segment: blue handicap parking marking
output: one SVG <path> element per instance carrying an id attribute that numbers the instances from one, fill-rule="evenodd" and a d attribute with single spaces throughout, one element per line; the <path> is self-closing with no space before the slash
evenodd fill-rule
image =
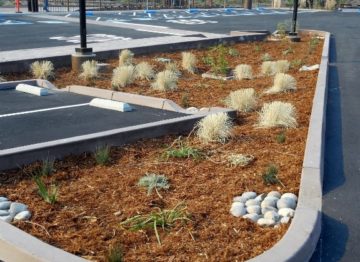
<path id="1" fill-rule="evenodd" d="M 0 19 L 0 26 L 3 25 L 29 25 L 34 23 L 32 23 L 27 21 L 15 20 L 10 20 Z"/>

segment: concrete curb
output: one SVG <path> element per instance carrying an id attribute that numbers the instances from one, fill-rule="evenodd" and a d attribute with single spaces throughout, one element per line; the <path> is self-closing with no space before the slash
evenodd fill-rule
<path id="1" fill-rule="evenodd" d="M 265 261 L 270 262 L 286 261 L 301 262 L 308 261 L 311 257 L 316 247 L 321 231 L 322 192 L 323 171 L 324 159 L 324 151 L 326 120 L 327 88 L 330 38 L 330 33 L 321 31 L 307 30 L 302 30 L 305 32 L 316 34 L 325 38 L 316 88 L 313 100 L 313 105 L 308 132 L 301 177 L 298 204 L 294 218 L 288 230 L 282 239 L 273 247 L 259 256 L 249 260 L 249 262 L 261 262 Z"/>

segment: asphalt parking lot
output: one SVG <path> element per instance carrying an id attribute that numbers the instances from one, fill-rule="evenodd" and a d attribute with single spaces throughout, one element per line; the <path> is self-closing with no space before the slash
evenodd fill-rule
<path id="1" fill-rule="evenodd" d="M 121 112 L 93 107 L 88 104 L 93 97 L 86 96 L 60 91 L 53 91 L 49 96 L 37 96 L 16 91 L 13 89 L 0 90 L 0 126 L 5 128 L 1 128 L 0 137 L 0 151 L 6 149 L 18 147 L 55 140 L 62 139 L 120 128 L 144 124 L 177 117 L 184 116 L 185 114 L 136 105 L 131 105 L 134 111 L 128 112 Z"/>

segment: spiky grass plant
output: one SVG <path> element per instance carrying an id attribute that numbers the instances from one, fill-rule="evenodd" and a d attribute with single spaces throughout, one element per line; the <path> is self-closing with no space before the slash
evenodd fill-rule
<path id="1" fill-rule="evenodd" d="M 265 61 L 263 62 L 267 61 L 271 61 L 272 59 L 271 55 L 267 53 L 266 53 L 262 55 L 262 61 Z"/>
<path id="2" fill-rule="evenodd" d="M 124 49 L 123 51 L 122 49 L 119 55 L 119 66 L 121 66 L 132 65 L 134 54 L 134 53 L 127 49 Z"/>
<path id="3" fill-rule="evenodd" d="M 89 61 L 86 61 L 81 65 L 82 69 L 82 71 L 80 75 L 79 76 L 85 80 L 87 81 L 92 80 L 98 77 L 99 73 L 98 72 L 98 65 L 97 61 L 93 60 Z"/>
<path id="4" fill-rule="evenodd" d="M 266 61 L 262 63 L 261 68 L 261 73 L 266 76 L 270 76 L 275 74 L 275 62 L 271 61 Z"/>
<path id="5" fill-rule="evenodd" d="M 271 164 L 272 165 L 269 165 L 265 171 L 262 176 L 263 181 L 265 185 L 272 185 L 279 184 L 281 183 L 277 176 L 278 174 L 278 169 L 275 165 Z"/>
<path id="6" fill-rule="evenodd" d="M 287 103 L 278 101 L 273 102 L 264 104 L 259 115 L 259 126 L 267 128 L 274 127 L 278 127 L 295 128 L 297 125 L 296 116 L 296 112 L 295 108 L 291 103 Z"/>
<path id="7" fill-rule="evenodd" d="M 142 62 L 138 64 L 137 64 L 135 68 L 135 77 L 138 79 L 145 80 L 149 80 L 153 79 L 155 74 L 154 73 L 153 67 L 148 63 L 146 62 Z"/>
<path id="8" fill-rule="evenodd" d="M 47 159 L 42 160 L 41 167 L 39 171 L 41 176 L 47 176 L 51 175 L 54 171 L 54 159 L 50 158 L 45 158 Z"/>
<path id="9" fill-rule="evenodd" d="M 120 87 L 124 87 L 134 82 L 135 70 L 134 66 L 130 65 L 125 65 L 127 66 L 120 66 L 116 68 L 113 70 L 112 81 L 111 80 L 112 87 L 114 90 L 118 90 Z"/>
<path id="10" fill-rule="evenodd" d="M 169 189 L 170 185 L 168 180 L 164 175 L 160 175 L 152 173 L 148 174 L 147 174 L 139 179 L 138 184 L 138 186 L 146 187 L 147 189 L 147 194 L 150 195 L 154 189 L 160 198 L 162 198 L 162 197 L 159 193 L 158 189 Z"/>
<path id="11" fill-rule="evenodd" d="M 131 231 L 136 231 L 149 229 L 153 229 L 154 231 L 159 245 L 161 245 L 161 242 L 158 230 L 159 227 L 164 230 L 168 230 L 173 227 L 178 223 L 185 223 L 191 220 L 187 211 L 185 210 L 187 209 L 183 202 L 179 204 L 172 209 L 168 210 L 164 210 L 157 208 L 157 211 L 154 211 L 149 214 L 145 215 L 135 215 L 120 223 L 121 226 Z"/>
<path id="12" fill-rule="evenodd" d="M 103 146 L 101 147 L 97 147 L 94 153 L 94 157 L 98 165 L 103 165 L 103 166 L 107 165 L 110 161 L 110 147 L 108 146 Z"/>
<path id="13" fill-rule="evenodd" d="M 230 165 L 234 167 L 241 166 L 243 167 L 248 165 L 254 160 L 254 156 L 250 155 L 238 154 L 232 154 L 227 157 L 227 161 L 228 161 Z"/>
<path id="14" fill-rule="evenodd" d="M 278 93 L 283 92 L 292 91 L 296 90 L 296 82 L 295 78 L 290 75 L 282 73 L 277 73 L 275 76 L 273 86 L 264 93 L 266 93 L 270 94 L 274 93 Z"/>
<path id="15" fill-rule="evenodd" d="M 153 83 L 152 84 L 152 88 L 156 90 L 163 91 L 169 91 L 177 89 L 177 83 L 178 77 L 175 72 L 168 70 L 164 70 L 166 71 L 159 72 L 156 76 L 155 82 Z"/>
<path id="16" fill-rule="evenodd" d="M 276 135 L 276 139 L 277 143 L 278 143 L 280 144 L 285 143 L 286 139 L 286 134 L 284 132 L 280 132 L 280 133 Z"/>
<path id="17" fill-rule="evenodd" d="M 231 135 L 231 131 L 233 124 L 229 116 L 226 113 L 222 112 L 221 113 L 211 114 L 200 120 L 196 125 L 197 129 L 196 133 L 198 138 L 204 143 L 214 142 L 218 142 L 225 143 Z"/>
<path id="18" fill-rule="evenodd" d="M 195 73 L 196 69 L 197 60 L 195 55 L 190 52 L 182 52 L 182 68 L 187 71 L 193 74 Z"/>
<path id="19" fill-rule="evenodd" d="M 257 99 L 255 90 L 252 88 L 248 88 L 246 89 L 242 89 L 231 92 L 227 98 L 225 100 L 225 105 L 238 111 L 243 112 L 249 112 L 253 110 L 257 103 Z"/>
<path id="20" fill-rule="evenodd" d="M 34 61 L 30 66 L 30 70 L 33 76 L 38 79 L 43 79 L 47 80 L 53 78 L 54 76 L 54 67 L 52 62 L 50 61 Z"/>
<path id="21" fill-rule="evenodd" d="M 275 72 L 278 73 L 285 73 L 290 69 L 290 65 L 289 61 L 285 60 L 279 60 L 275 62 Z"/>
<path id="22" fill-rule="evenodd" d="M 239 80 L 246 79 L 252 79 L 253 77 L 253 72 L 251 66 L 246 64 L 240 64 L 235 67 L 234 72 L 235 78 Z"/>
<path id="23" fill-rule="evenodd" d="M 56 185 L 52 184 L 51 184 L 49 188 L 46 186 L 41 177 L 42 176 L 36 176 L 33 178 L 38 188 L 38 192 L 40 196 L 44 199 L 44 201 L 50 204 L 53 204 L 57 202 L 58 192 L 58 188 Z"/>
<path id="24" fill-rule="evenodd" d="M 181 75 L 181 73 L 176 64 L 177 63 L 175 63 L 169 62 L 171 63 L 166 63 L 165 66 L 165 70 L 168 70 L 174 72 L 179 78 Z"/>
<path id="25" fill-rule="evenodd" d="M 172 143 L 170 147 L 166 149 L 162 155 L 162 156 L 166 161 L 170 158 L 189 158 L 198 159 L 202 157 L 202 152 L 199 150 L 190 146 L 185 142 L 181 140 L 181 136 Z"/>
<path id="26" fill-rule="evenodd" d="M 114 245 L 109 247 L 108 252 L 106 255 L 105 260 L 107 262 L 122 262 L 124 261 L 123 254 L 123 250 L 120 244 L 116 244 Z"/>

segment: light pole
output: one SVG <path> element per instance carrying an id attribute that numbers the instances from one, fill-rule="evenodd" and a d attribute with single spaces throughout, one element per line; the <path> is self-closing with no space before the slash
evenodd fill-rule
<path id="1" fill-rule="evenodd" d="M 299 42 L 300 41 L 300 37 L 298 35 L 296 31 L 297 20 L 298 6 L 298 0 L 294 0 L 293 12 L 292 23 L 291 30 L 288 37 L 291 41 L 295 42 Z"/>
<path id="2" fill-rule="evenodd" d="M 85 11 L 86 9 L 85 4 L 85 0 L 80 0 L 79 3 L 80 28 L 80 48 L 75 48 L 75 54 L 72 54 L 72 70 L 76 72 L 80 71 L 82 63 L 88 60 L 92 60 L 95 58 L 95 54 L 92 53 L 92 48 L 88 48 L 87 45 L 87 41 L 86 36 L 87 38 L 86 23 L 86 15 Z"/>

